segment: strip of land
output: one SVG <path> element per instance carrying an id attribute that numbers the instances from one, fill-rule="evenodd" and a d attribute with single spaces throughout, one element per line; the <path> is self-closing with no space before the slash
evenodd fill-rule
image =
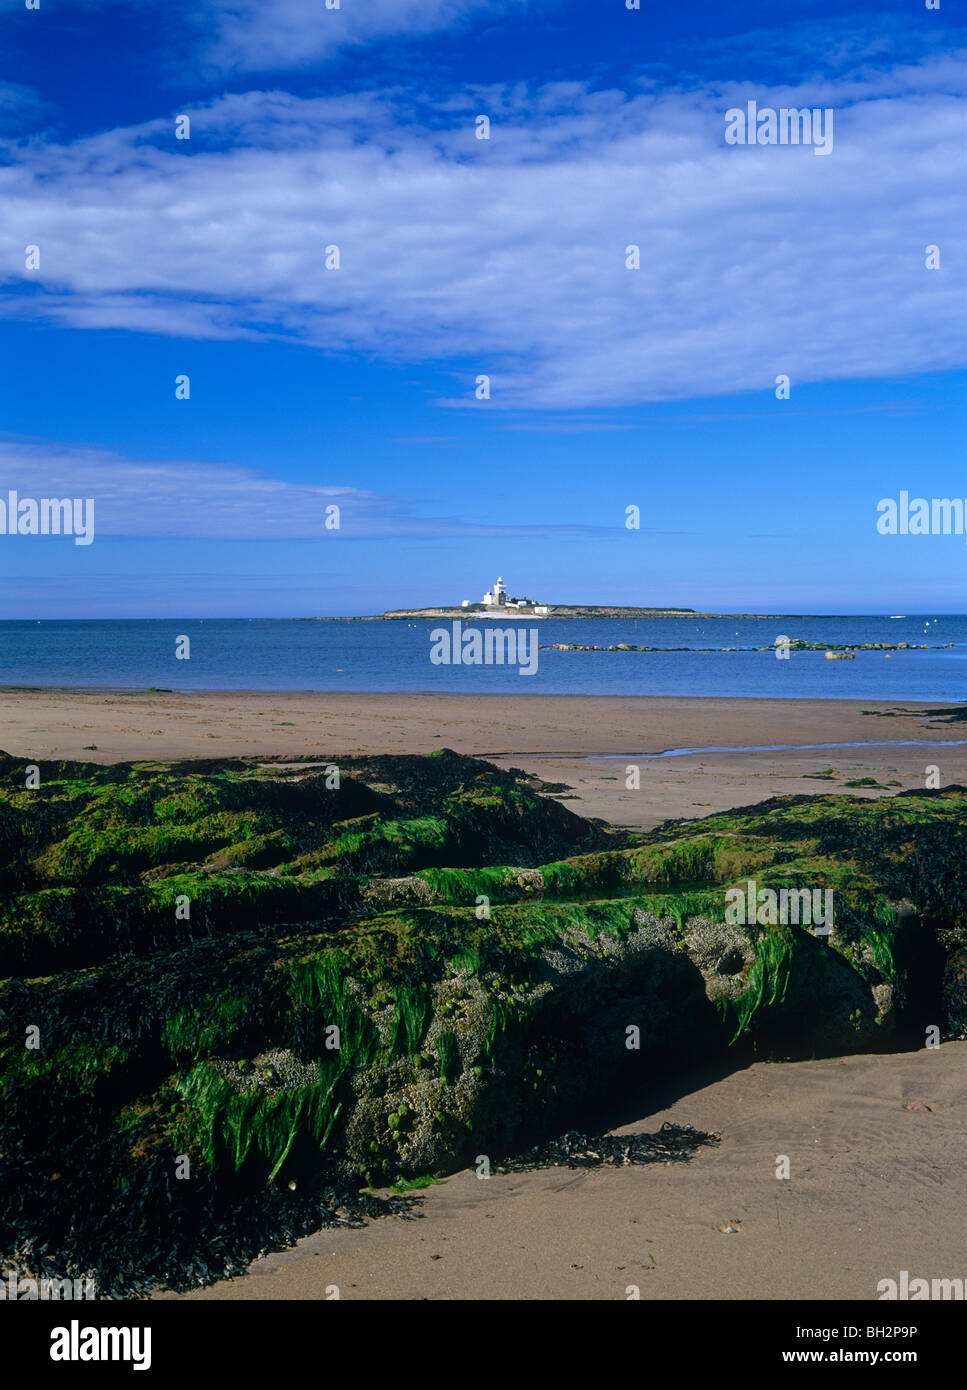
<path id="1" fill-rule="evenodd" d="M 16 756 L 108 762 L 136 759 L 338 756 L 429 752 L 442 747 L 525 769 L 546 782 L 568 788 L 558 793 L 578 813 L 630 828 L 647 829 L 671 818 L 694 818 L 779 795 L 840 792 L 874 797 L 927 785 L 927 767 L 937 767 L 940 785 L 967 782 L 967 728 L 926 713 L 933 706 L 864 701 L 544 695 L 361 694 L 302 692 L 126 692 L 99 690 L 25 690 L 0 688 L 0 748 Z M 759 749 L 769 745 L 786 745 L 771 751 L 702 752 L 708 748 Z M 628 764 L 640 765 L 639 788 L 628 787 Z M 697 752 L 649 761 L 647 756 L 684 748 Z M 868 778 L 875 786 L 849 787 Z"/>

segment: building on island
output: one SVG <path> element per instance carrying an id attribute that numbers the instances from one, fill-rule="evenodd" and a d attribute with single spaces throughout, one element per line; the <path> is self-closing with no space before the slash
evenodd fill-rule
<path id="1" fill-rule="evenodd" d="M 508 602 L 508 597 L 506 589 L 504 588 L 502 578 L 498 578 L 492 589 L 485 593 L 482 601 L 485 606 L 506 606 Z M 514 604 L 518 601 L 513 600 Z"/>
<path id="2" fill-rule="evenodd" d="M 517 609 L 526 609 L 540 615 L 546 615 L 549 611 L 548 606 L 538 605 L 534 599 L 511 597 L 504 585 L 502 578 L 498 577 L 493 587 L 484 594 L 481 605 L 472 605 L 470 600 L 463 600 L 462 607 L 467 608 L 482 606 L 486 608 Z"/>

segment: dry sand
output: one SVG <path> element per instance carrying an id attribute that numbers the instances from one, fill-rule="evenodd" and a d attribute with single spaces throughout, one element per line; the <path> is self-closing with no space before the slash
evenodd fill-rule
<path id="1" fill-rule="evenodd" d="M 415 753 L 444 747 L 536 773 L 547 781 L 568 784 L 567 804 L 578 813 L 645 830 L 669 818 L 694 818 L 779 795 L 846 790 L 844 782 L 872 776 L 887 789 L 855 792 L 875 796 L 924 785 L 927 764 L 939 765 L 942 784 L 967 781 L 967 726 L 916 716 L 925 706 L 849 701 L 566 696 L 216 692 L 188 694 L 141 692 L 0 690 L 0 749 L 23 757 L 101 760 L 308 755 L 326 758 L 365 753 Z M 626 790 L 624 769 L 640 755 L 680 748 L 742 747 L 793 744 L 794 751 L 693 754 L 641 763 L 640 790 Z M 935 742 L 965 740 L 961 746 L 809 748 L 805 745 L 908 739 Z M 812 776 L 832 767 L 835 779 L 812 781 Z M 618 761 L 586 761 L 594 755 L 616 755 Z"/>
<path id="2" fill-rule="evenodd" d="M 652 1131 L 667 1119 L 722 1133 L 721 1147 L 701 1150 L 689 1164 L 581 1172 L 554 1170 L 480 1180 L 467 1171 L 426 1192 L 420 1221 L 378 1221 L 363 1231 L 321 1231 L 290 1250 L 257 1260 L 246 1277 L 183 1296 L 194 1299 L 323 1299 L 334 1285 L 343 1299 L 626 1299 L 631 1285 L 646 1299 L 876 1298 L 880 1278 L 967 1278 L 963 1237 L 967 1183 L 963 1160 L 967 1115 L 967 1042 L 930 1051 L 748 1067 L 680 1077 L 630 1103 L 603 1125 Z M 915 739 L 937 744 L 967 736 L 965 727 L 895 712 L 897 705 L 860 701 L 681 699 L 567 696 L 497 696 L 19 691 L 0 691 L 0 748 L 26 758 L 144 759 L 422 752 L 447 746 L 570 785 L 565 802 L 580 813 L 643 829 L 673 817 L 696 817 L 778 795 L 840 791 L 858 777 L 922 788 L 928 763 L 939 765 L 941 783 L 967 782 L 967 747 L 805 748 L 811 743 Z M 707 753 L 641 763 L 641 790 L 625 789 L 625 763 L 671 748 L 795 744 L 793 751 Z M 790 1159 L 790 1180 L 775 1177 L 777 1155 Z M 835 780 L 812 780 L 807 776 L 831 768 Z M 586 761 L 602 754 L 618 755 L 618 762 Z"/>

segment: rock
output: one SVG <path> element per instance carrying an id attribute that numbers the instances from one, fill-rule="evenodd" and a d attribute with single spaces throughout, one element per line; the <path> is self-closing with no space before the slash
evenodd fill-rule
<path id="1" fill-rule="evenodd" d="M 368 903 L 404 906 L 411 904 L 428 904 L 440 901 L 439 895 L 435 893 L 427 881 L 416 876 L 409 876 L 400 878 L 372 878 L 360 888 L 360 894 L 363 900 Z"/>
<path id="2" fill-rule="evenodd" d="M 945 1013 L 945 1036 L 952 1039 L 967 1039 L 967 949 L 953 952 L 949 957 L 945 966 L 942 983 L 942 995 Z"/>
<path id="3" fill-rule="evenodd" d="M 0 1113 L 0 1223 L 15 1243 L 58 1252 L 70 1212 L 71 1257 L 107 1290 L 129 1291 L 223 1267 L 239 1231 L 266 1244 L 268 1231 L 300 1234 L 341 1219 L 318 1196 L 325 1184 L 351 1184 L 345 1209 L 361 1220 L 369 1208 L 358 1184 L 455 1171 L 483 1152 L 498 1158 L 560 1130 L 581 1107 L 615 1089 L 750 1045 L 766 1056 L 838 1055 L 881 1045 L 912 998 L 935 997 L 943 958 L 946 1022 L 952 1036 L 967 1036 L 967 946 L 959 844 L 967 812 L 967 789 L 954 787 L 871 799 L 795 795 L 634 836 L 583 820 L 508 772 L 445 750 L 429 758 L 340 759 L 341 789 L 326 788 L 324 774 L 222 762 L 121 766 L 47 764 L 25 810 L 21 761 L 0 756 L 0 870 L 6 876 L 0 937 L 4 1107 Z M 725 891 L 749 882 L 836 890 L 834 933 L 818 940 L 806 926 L 725 922 Z M 51 1058 L 27 1053 L 21 1042 L 30 1024 L 64 1044 Z M 565 1157 L 600 1162 L 610 1138 L 580 1136 Z M 178 1154 L 192 1160 L 191 1199 L 168 1180 Z M 190 924 L 174 912 L 182 893 L 191 899 Z M 47 1205 L 51 1169 L 61 1172 L 55 1204 Z M 491 899 L 490 918 L 477 918 L 478 896 Z"/>

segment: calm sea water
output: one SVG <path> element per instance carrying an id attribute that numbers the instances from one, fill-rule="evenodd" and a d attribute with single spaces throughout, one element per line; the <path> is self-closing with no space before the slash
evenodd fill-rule
<path id="1" fill-rule="evenodd" d="M 508 666 L 437 666 L 430 664 L 431 631 L 442 622 L 285 621 L 272 619 L 33 621 L 0 622 L 0 684 L 128 688 L 401 691 L 807 697 L 956 701 L 967 697 L 967 616 L 886 618 L 853 616 L 825 618 L 579 621 L 521 619 L 517 626 L 538 630 L 540 643 L 573 642 L 603 645 L 622 642 L 691 650 L 632 653 L 540 651 L 538 671 L 529 677 Z M 771 651 L 699 652 L 698 647 L 751 647 L 771 645 L 779 635 L 833 643 L 890 642 L 955 643 L 951 649 L 898 653 L 859 653 L 853 661 L 826 661 L 822 653 L 794 653 L 779 661 Z M 190 637 L 190 660 L 175 660 L 176 638 Z"/>

